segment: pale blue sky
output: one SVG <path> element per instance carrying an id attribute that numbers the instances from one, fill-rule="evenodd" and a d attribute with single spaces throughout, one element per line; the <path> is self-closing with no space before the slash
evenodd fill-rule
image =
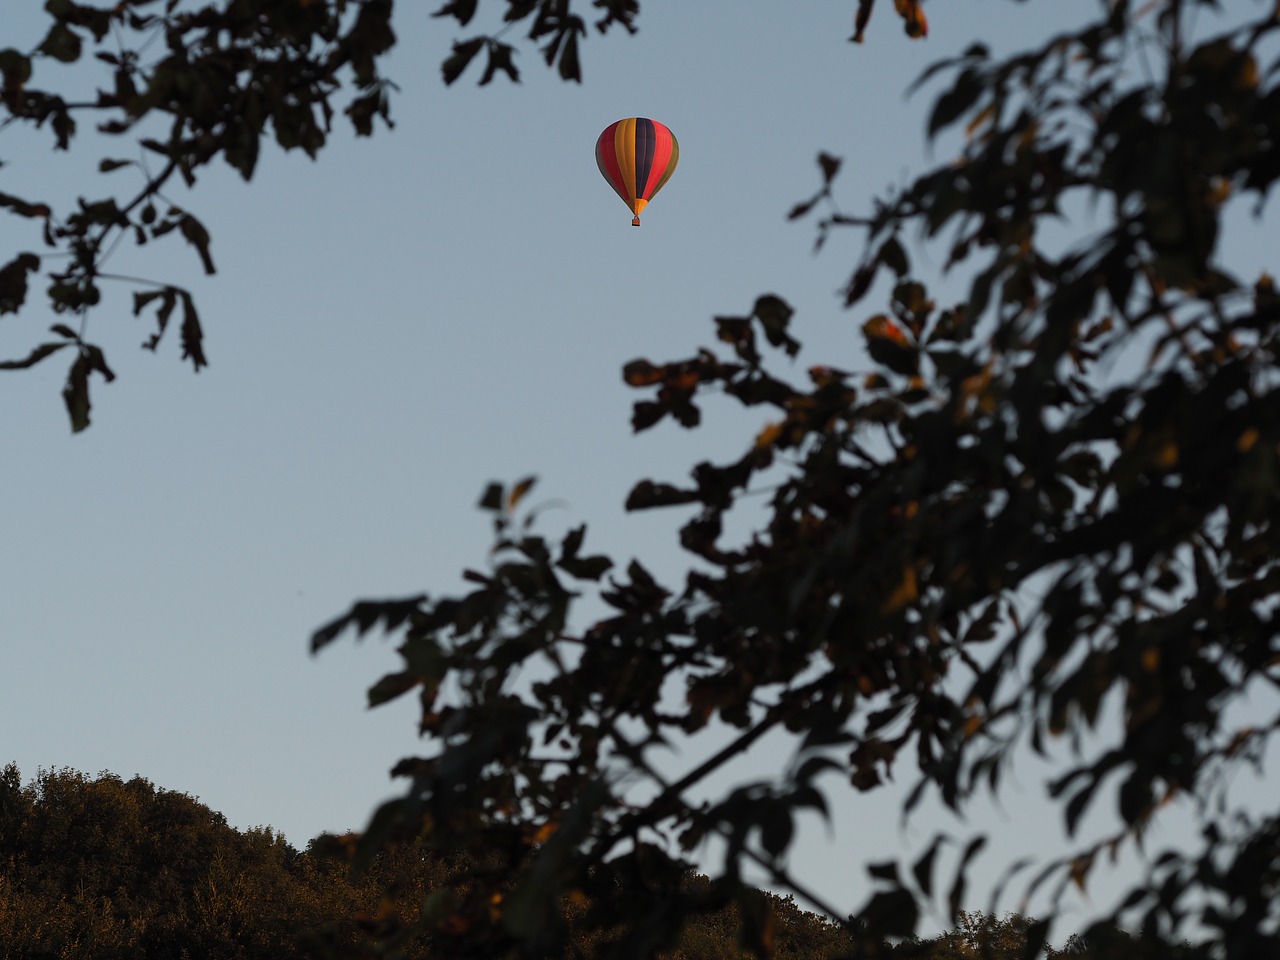
<path id="1" fill-rule="evenodd" d="M 866 313 L 841 311 L 837 294 L 858 251 L 856 234 L 836 235 L 815 258 L 811 222 L 787 223 L 786 212 L 818 186 L 817 151 L 845 157 L 837 193 L 853 211 L 945 153 L 926 150 L 923 123 L 932 98 L 903 92 L 929 63 L 981 39 L 1000 50 L 1037 42 L 1091 3 L 976 1 L 928 4 L 930 39 L 911 43 L 883 0 L 863 47 L 850 44 L 854 0 L 644 0 L 638 35 L 592 36 L 584 48 L 584 85 L 561 84 L 528 48 L 518 58 L 525 82 L 476 88 L 471 74 L 447 90 L 438 71 L 455 33 L 429 14 L 438 4 L 407 1 L 396 15 L 400 44 L 385 69 L 401 88 L 392 105 L 397 129 L 357 142 L 341 124 L 317 163 L 267 149 L 251 185 L 224 168 L 207 172 L 185 204 L 210 227 L 218 275 L 207 279 L 182 243 L 118 252 L 110 268 L 190 286 L 205 323 L 210 368 L 194 376 L 169 341 L 156 357 L 138 349 L 150 321 L 130 317 L 131 287 L 113 288 L 89 325 L 120 379 L 95 386 L 92 429 L 71 437 L 59 395 L 66 366 L 56 357 L 36 371 L 0 377 L 0 763 L 134 774 L 197 796 L 238 826 L 272 824 L 300 846 L 320 831 L 358 828 L 393 787 L 385 771 L 417 746 L 412 703 L 366 712 L 364 689 L 396 661 L 388 643 L 340 644 L 317 659 L 307 655 L 309 633 L 357 598 L 454 589 L 460 569 L 483 564 L 490 529 L 473 505 L 486 482 L 539 474 L 535 499 L 557 499 L 548 529 L 588 521 L 588 546 L 678 572 L 670 535 L 679 516 L 625 515 L 620 504 L 639 477 L 679 480 L 696 460 L 735 455 L 759 425 L 749 417 L 714 415 L 694 434 L 667 427 L 632 438 L 621 364 L 638 356 L 673 360 L 714 339 L 712 316 L 746 312 L 759 294 L 775 291 L 797 307 L 796 332 L 808 349 L 795 364 L 865 365 L 857 331 Z M 902 849 L 894 797 L 841 796 L 833 836 L 809 830 L 793 859 L 798 874 L 850 911 L 866 896 L 861 863 Z M 681 141 L 681 164 L 639 228 L 594 167 L 594 138 L 610 121 L 636 114 L 662 120 Z M 0 192 L 67 198 L 103 188 L 94 156 L 52 157 L 47 138 L 0 133 Z M 1050 815 L 1014 795 L 1002 834 L 994 864 L 1035 847 L 1051 832 Z M 52 320 L 37 297 L 20 316 L 0 319 L 0 356 L 22 355 Z M 28 46 L 44 16 L 36 0 L 7 3 L 0 46 Z M 0 221 L 0 258 L 39 243 L 7 217 Z M 922 816 L 906 840 L 927 843 L 937 824 Z M 1036 797 L 1039 780 L 1028 764 L 1023 798 Z"/>

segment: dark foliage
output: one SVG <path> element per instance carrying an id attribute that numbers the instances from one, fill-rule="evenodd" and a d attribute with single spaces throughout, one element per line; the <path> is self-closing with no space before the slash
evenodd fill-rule
<path id="1" fill-rule="evenodd" d="M 745 316 L 716 318 L 718 346 L 672 362 L 632 361 L 623 378 L 645 393 L 632 418 L 637 431 L 666 420 L 698 428 L 706 396 L 727 397 L 768 417 L 731 462 L 695 464 L 687 481 L 640 480 L 626 508 L 692 510 L 679 535 L 692 569 L 668 583 L 640 563 L 584 554 L 584 528 L 555 543 L 536 534 L 519 506 L 530 482 L 484 495 L 498 534 L 490 563 L 464 595 L 362 604 L 316 633 L 317 650 L 351 627 L 398 634 L 404 668 L 373 688 L 371 703 L 416 693 L 428 750 L 395 768 L 408 786 L 368 824 L 359 856 L 405 836 L 444 848 L 486 850 L 496 859 L 450 915 L 469 930 L 465 954 L 545 956 L 559 952 L 567 931 L 545 921 L 565 899 L 587 896 L 608 956 L 643 957 L 668 948 L 709 895 L 680 886 L 690 855 L 710 838 L 728 852 L 710 894 L 738 904 L 744 945 L 767 957 L 771 921 L 740 877 L 748 864 L 820 907 L 785 865 L 799 813 L 825 810 L 840 778 L 853 791 L 876 790 L 892 766 L 916 771 L 906 814 L 930 793 L 953 809 L 1002 786 L 1020 751 L 1037 751 L 1062 765 L 1046 789 L 1073 837 L 1086 811 L 1106 802 L 1118 813 L 1114 834 L 1076 843 L 1017 882 L 1055 903 L 1113 854 L 1138 847 L 1160 809 L 1180 800 L 1200 818 L 1200 837 L 1160 852 L 1109 921 L 1077 942 L 1116 956 L 1236 958 L 1280 956 L 1278 811 L 1245 808 L 1226 788 L 1239 768 L 1260 767 L 1277 729 L 1280 415 L 1280 303 L 1270 276 L 1236 277 L 1220 257 L 1229 213 L 1247 199 L 1260 217 L 1279 172 L 1280 75 L 1275 4 L 1243 4 L 1223 33 L 1206 32 L 1214 2 L 1112 0 L 1082 9 L 1083 26 L 1002 61 L 980 46 L 924 75 L 943 86 L 928 127 L 934 136 L 964 125 L 958 155 L 858 216 L 836 206 L 839 159 L 821 155 L 822 185 L 793 215 L 819 215 L 819 244 L 844 227 L 863 232 L 866 245 L 844 292 L 850 309 L 888 293 L 861 323 L 872 368 L 855 375 L 848 360 L 810 366 L 807 381 L 776 373 L 801 345 L 786 301 L 764 295 Z M 856 956 L 882 956 L 885 940 L 909 942 L 930 903 L 959 921 L 972 864 L 986 843 L 980 836 L 938 838 L 916 862 L 869 864 L 876 890 L 850 924 Z M 770 777 L 703 796 L 713 775 L 776 731 L 790 731 L 795 748 Z M 699 758 L 697 736 L 716 722 L 731 731 L 727 744 L 675 773 L 654 766 L 652 750 Z M 940 304 L 916 269 L 918 236 L 962 291 Z M 1095 223 L 1066 242 L 1049 240 L 1047 226 L 1090 209 Z M 612 612 L 585 624 L 576 604 L 592 591 Z M 1038 953 L 1055 917 L 1026 928 L 1026 956 Z"/>
<path id="2" fill-rule="evenodd" d="M 71 771 L 45 771 L 25 787 L 12 763 L 0 774 L 0 956 L 17 960 L 60 957 L 101 958 L 296 957 L 306 955 L 299 934 L 311 930 L 327 944 L 353 946 L 363 938 L 355 919 L 357 910 L 376 910 L 380 895 L 372 886 L 349 883 L 345 864 L 300 854 L 269 828 L 237 832 L 221 816 L 185 794 L 159 789 L 140 777 L 126 781 L 106 773 L 93 779 Z"/>
<path id="3" fill-rule="evenodd" d="M 108 773 L 92 778 L 70 770 L 44 771 L 24 786 L 14 764 L 0 770 L 0 956 L 3 960 L 139 958 L 220 958 L 359 957 L 392 950 L 409 959 L 433 956 L 433 941 L 461 939 L 465 933 L 445 923 L 434 929 L 423 918 L 446 916 L 441 906 L 466 892 L 455 880 L 478 869 L 464 856 L 432 857 L 416 844 L 385 849 L 357 876 L 349 870 L 350 837 L 323 835 L 300 852 L 267 827 L 238 832 L 220 815 L 186 794 L 160 789 L 140 777 L 125 781 Z M 775 912 L 779 955 L 790 960 L 835 960 L 847 939 L 835 924 L 798 909 L 790 900 L 761 894 L 760 902 Z M 707 915 L 691 926 L 671 957 L 682 960 L 738 960 L 737 919 L 731 908 Z M 564 922 L 572 929 L 588 905 L 569 903 Z M 569 945 L 573 956 L 591 955 L 592 945 L 574 936 Z M 705 877 L 685 880 L 690 887 L 707 888 Z"/>

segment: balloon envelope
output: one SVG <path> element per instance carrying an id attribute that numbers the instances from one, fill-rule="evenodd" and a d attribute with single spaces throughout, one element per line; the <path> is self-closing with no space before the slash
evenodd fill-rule
<path id="1" fill-rule="evenodd" d="M 626 118 L 611 124 L 601 133 L 596 146 L 596 160 L 601 173 L 634 214 L 633 225 L 639 226 L 639 213 L 670 178 L 678 162 L 679 147 L 675 137 L 665 125 L 646 118 Z"/>

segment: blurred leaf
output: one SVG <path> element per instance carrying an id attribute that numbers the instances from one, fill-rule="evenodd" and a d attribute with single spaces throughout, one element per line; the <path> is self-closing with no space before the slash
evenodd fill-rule
<path id="1" fill-rule="evenodd" d="M 823 152 L 818 155 L 818 162 L 822 172 L 824 183 L 829 185 L 838 173 L 842 163 L 841 159 L 832 155 Z"/>
<path id="2" fill-rule="evenodd" d="M 485 69 L 479 82 L 481 86 L 487 85 L 499 71 L 504 72 L 512 82 L 519 82 L 519 74 L 514 62 L 514 48 L 506 43 L 489 42 L 487 46 L 487 61 Z"/>
<path id="3" fill-rule="evenodd" d="M 536 482 L 536 477 L 532 476 L 528 476 L 517 482 L 513 487 L 507 496 L 506 503 L 506 509 L 509 511 L 514 511 L 525 496 L 532 488 Z"/>
<path id="4" fill-rule="evenodd" d="M 207 365 L 208 361 L 203 351 L 203 333 L 192 297 L 184 289 L 177 291 L 183 306 L 183 321 L 181 329 L 182 359 L 190 359 L 196 371 Z"/>
<path id="5" fill-rule="evenodd" d="M 486 488 L 479 503 L 480 508 L 493 512 L 500 512 L 504 510 L 505 499 L 503 485 L 496 483 L 490 483 Z"/>
<path id="6" fill-rule="evenodd" d="M 569 33 L 566 38 L 562 49 L 560 53 L 558 73 L 562 80 L 572 81 L 580 83 L 582 79 L 579 55 L 578 38 L 574 33 Z"/>
<path id="7" fill-rule="evenodd" d="M 742 948 L 762 960 L 767 960 L 774 955 L 776 944 L 777 918 L 771 902 L 757 891 L 751 890 L 743 890 L 738 897 L 738 906 L 740 917 L 740 943 Z"/>
<path id="8" fill-rule="evenodd" d="M 385 675 L 368 689 L 368 707 L 374 707 L 394 699 L 415 688 L 421 681 L 419 676 L 406 672 Z"/>
<path id="9" fill-rule="evenodd" d="M 446 85 L 451 85 L 465 70 L 469 64 L 485 45 L 485 38 L 481 37 L 462 42 L 454 42 L 452 55 L 442 63 L 442 74 Z"/>
<path id="10" fill-rule="evenodd" d="M 608 557 L 600 555 L 561 560 L 556 565 L 577 579 L 598 580 L 613 567 L 613 561 Z"/>
<path id="11" fill-rule="evenodd" d="M 776 347 L 782 347 L 789 356 L 794 356 L 799 352 L 800 344 L 786 332 L 794 311 L 785 301 L 775 295 L 764 295 L 757 299 L 753 309 L 753 315 L 762 326 L 767 342 Z"/>
<path id="12" fill-rule="evenodd" d="M 89 395 L 89 376 L 96 371 L 108 382 L 115 380 L 115 375 L 106 364 L 104 356 L 100 348 L 92 345 L 82 344 L 77 358 L 70 369 L 63 393 L 64 402 L 70 418 L 73 432 L 80 432 L 89 426 L 91 405 Z M 66 343 L 49 346 L 61 347 Z"/>
<path id="13" fill-rule="evenodd" d="M 782 857 L 790 846 L 794 832 L 794 824 L 791 812 L 786 806 L 780 803 L 775 803 L 768 806 L 760 822 L 761 844 L 767 853 L 776 859 Z"/>
<path id="14" fill-rule="evenodd" d="M 474 16 L 477 8 L 478 0 L 450 0 L 442 7 L 433 13 L 433 17 L 454 17 L 460 25 L 466 26 Z"/>
<path id="15" fill-rule="evenodd" d="M 419 611 L 427 599 L 425 595 L 419 595 L 403 599 L 380 601 L 360 601 L 355 603 L 348 612 L 336 618 L 313 633 L 311 643 L 311 652 L 316 652 L 329 644 L 349 628 L 354 628 L 359 638 L 380 623 L 386 631 L 394 630 Z"/>
<path id="16" fill-rule="evenodd" d="M 817 203 L 824 194 L 820 193 L 806 201 L 801 202 L 792 207 L 788 214 L 788 219 L 793 220 L 798 219 L 806 215 Z"/>
<path id="17" fill-rule="evenodd" d="M 1025 934 L 1025 941 L 1022 952 L 1022 960 L 1034 960 L 1041 952 L 1046 942 L 1050 924 L 1049 920 L 1039 920 L 1031 923 L 1027 928 Z"/>
<path id="18" fill-rule="evenodd" d="M 966 630 L 961 640 L 962 645 L 968 645 L 988 642 L 996 637 L 996 626 L 1000 611 L 1000 601 L 998 598 L 990 601 L 981 614 L 972 621 Z"/>
<path id="19" fill-rule="evenodd" d="M 919 372 L 919 351 L 908 340 L 906 335 L 899 325 L 884 315 L 875 315 L 863 324 L 862 329 L 871 358 L 899 375 L 913 376 Z"/>
<path id="20" fill-rule="evenodd" d="M 82 50 L 82 43 L 80 37 L 64 23 L 56 22 L 40 45 L 39 51 L 44 54 L 64 63 L 72 63 L 80 58 Z"/>
<path id="21" fill-rule="evenodd" d="M 47 204 L 41 203 L 31 203 L 11 195 L 0 193 L 0 208 L 6 208 L 20 216 L 34 218 L 45 218 L 49 216 L 51 211 Z"/>
<path id="22" fill-rule="evenodd" d="M 698 494 L 692 491 L 682 490 L 668 484 L 658 483 L 648 480 L 641 480 L 630 492 L 625 504 L 627 510 L 642 510 L 698 502 Z"/>
<path id="23" fill-rule="evenodd" d="M 901 886 L 897 862 L 891 860 L 868 864 L 867 871 L 872 878 L 885 881 L 894 886 Z"/>
<path id="24" fill-rule="evenodd" d="M 197 220 L 189 214 L 183 216 L 179 222 L 179 228 L 184 237 L 191 245 L 195 247 L 200 257 L 205 273 L 211 275 L 216 272 L 209 249 L 211 240 L 208 230 Z"/>
<path id="25" fill-rule="evenodd" d="M 875 893 L 859 915 L 868 932 L 877 937 L 886 938 L 906 938 L 914 935 L 919 916 L 919 908 L 912 894 L 905 889 L 900 887 Z"/>
<path id="26" fill-rule="evenodd" d="M 623 369 L 624 382 L 633 387 L 640 387 L 653 385 L 662 382 L 666 374 L 665 368 L 655 366 L 646 360 L 638 359 L 626 364 Z"/>
<path id="27" fill-rule="evenodd" d="M 21 88 L 30 80 L 32 73 L 31 59 L 13 48 L 0 49 L 0 78 L 3 88 L 15 91 Z"/>
<path id="28" fill-rule="evenodd" d="M 890 268 L 899 277 L 905 276 L 910 269 L 905 251 L 896 236 L 891 236 L 884 241 L 877 254 L 877 260 Z"/>
<path id="29" fill-rule="evenodd" d="M 904 607 L 916 601 L 919 597 L 918 578 L 914 566 L 908 566 L 904 569 L 901 581 L 897 587 L 886 597 L 881 606 L 881 615 L 890 615 L 896 613 Z"/>
<path id="30" fill-rule="evenodd" d="M 59 342 L 57 343 L 46 343 L 34 348 L 28 356 L 20 360 L 0 361 L 0 370 L 13 370 L 30 368 L 42 360 L 63 348 L 69 346 L 70 342 Z"/>
<path id="31" fill-rule="evenodd" d="M 925 852 L 913 866 L 913 875 L 919 887 L 926 899 L 932 899 L 933 881 L 933 869 L 937 853 L 943 841 L 943 837 L 939 834 L 931 843 Z"/>
<path id="32" fill-rule="evenodd" d="M 35 254 L 23 253 L 0 269 L 0 315 L 18 312 L 24 303 L 28 292 L 28 274 L 40 269 L 40 260 Z"/>
<path id="33" fill-rule="evenodd" d="M 869 22 L 875 0 L 858 0 L 858 6 L 855 14 L 853 42 L 858 43 L 863 43 L 865 39 L 865 30 Z"/>
<path id="34" fill-rule="evenodd" d="M 981 851 L 987 845 L 987 837 L 980 835 L 970 841 L 963 853 L 957 867 L 953 883 L 948 895 L 948 905 L 949 915 L 953 923 L 959 916 L 967 885 L 967 873 L 970 863 Z"/>
<path id="35" fill-rule="evenodd" d="M 986 90 L 986 86 L 980 74 L 970 68 L 960 73 L 952 88 L 936 101 L 927 126 L 929 138 L 933 138 L 943 129 L 955 122 L 970 109 Z"/>
<path id="36" fill-rule="evenodd" d="M 895 9 L 902 18 L 904 23 L 904 29 L 907 35 L 914 39 L 926 37 L 928 33 L 928 24 L 919 0 L 895 0 Z"/>

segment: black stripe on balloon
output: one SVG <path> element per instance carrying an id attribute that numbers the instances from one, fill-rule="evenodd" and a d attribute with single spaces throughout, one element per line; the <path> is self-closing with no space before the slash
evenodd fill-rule
<path id="1" fill-rule="evenodd" d="M 635 129 L 635 144 L 636 172 L 635 195 L 638 200 L 644 198 L 644 192 L 648 182 L 653 162 L 656 143 L 656 135 L 653 121 L 645 118 L 637 118 Z"/>

